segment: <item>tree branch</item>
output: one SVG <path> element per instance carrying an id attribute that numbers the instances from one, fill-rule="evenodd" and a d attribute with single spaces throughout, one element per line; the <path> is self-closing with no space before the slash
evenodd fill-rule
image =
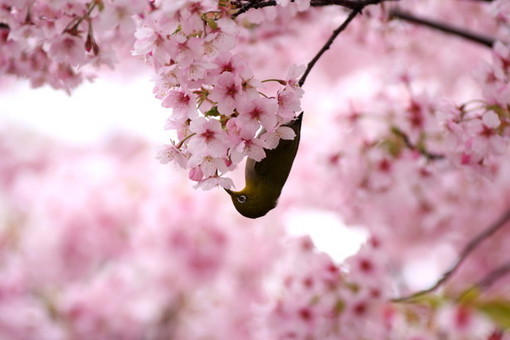
<path id="1" fill-rule="evenodd" d="M 379 4 L 383 2 L 394 1 L 400 1 L 398 0 L 311 0 L 311 6 L 316 7 L 335 5 L 345 7 L 350 9 L 354 9 L 360 7 L 366 7 L 364 6 Z"/>
<path id="2" fill-rule="evenodd" d="M 492 48 L 496 40 L 494 38 L 473 32 L 468 31 L 462 28 L 452 26 L 444 23 L 431 20 L 416 16 L 410 13 L 401 10 L 397 8 L 390 9 L 389 15 L 390 19 L 395 18 L 402 20 L 425 26 L 450 34 L 455 35 L 480 44 Z"/>
<path id="3" fill-rule="evenodd" d="M 369 5 L 377 4 L 381 3 L 385 1 L 400 1 L 398 0 L 311 0 L 310 5 L 313 7 L 317 7 L 333 5 L 340 6 L 350 9 L 362 8 Z M 238 7 L 238 11 L 231 16 L 235 18 L 241 14 L 246 12 L 250 9 L 257 9 L 276 5 L 276 0 L 238 0 L 231 3 Z"/>
<path id="4" fill-rule="evenodd" d="M 239 1 L 231 2 L 239 8 L 237 12 L 232 15 L 232 18 L 235 18 L 241 14 L 246 12 L 251 9 L 256 9 L 266 7 L 273 6 L 277 5 L 275 0 L 262 1 L 264 0 L 251 0 L 253 1 L 245 2 L 243 5 L 243 1 Z"/>
<path id="5" fill-rule="evenodd" d="M 445 272 L 442 276 L 434 285 L 429 288 L 412 294 L 407 296 L 392 299 L 393 302 L 405 302 L 412 299 L 434 291 L 450 278 L 467 258 L 482 242 L 504 226 L 510 219 L 510 209 L 507 209 L 501 217 L 486 229 L 477 235 L 463 248 L 457 261 L 449 270 Z"/>
<path id="6" fill-rule="evenodd" d="M 333 42 L 340 33 L 347 28 L 347 27 L 356 15 L 360 14 L 364 7 L 370 5 L 379 4 L 385 1 L 400 1 L 398 0 L 311 0 L 311 6 L 316 6 L 339 5 L 351 9 L 351 11 L 346 19 L 338 28 L 334 30 L 332 34 L 328 40 L 315 56 L 308 64 L 306 69 L 299 82 L 299 86 L 302 87 L 309 73 L 321 56 L 329 49 Z M 276 1 L 272 0 L 245 0 L 247 1 L 240 0 L 236 1 L 232 1 L 232 4 L 239 7 L 238 11 L 231 16 L 234 18 L 252 8 L 261 8 L 276 5 Z"/>
<path id="7" fill-rule="evenodd" d="M 302 87 L 309 73 L 316 63 L 320 58 L 330 47 L 335 39 L 348 25 L 354 18 L 357 15 L 362 11 L 363 5 L 352 10 L 344 21 L 338 28 L 334 30 L 332 34 L 328 40 L 315 56 L 308 64 L 306 69 L 299 81 L 299 86 Z"/>

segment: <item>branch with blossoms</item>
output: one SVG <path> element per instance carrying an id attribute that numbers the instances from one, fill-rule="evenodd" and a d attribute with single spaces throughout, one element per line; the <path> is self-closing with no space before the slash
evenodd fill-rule
<path id="1" fill-rule="evenodd" d="M 149 7 L 146 2 L 107 2 L 93 0 L 76 2 L 63 6 L 56 2 L 19 2 L 0 9 L 0 52 L 5 72 L 30 79 L 34 87 L 46 84 L 69 92 L 90 76 L 86 71 L 103 65 L 114 66 L 116 47 L 135 36 L 133 55 L 139 56 L 154 68 L 156 85 L 154 91 L 164 107 L 173 109 L 166 128 L 176 132 L 177 138 L 164 148 L 158 157 L 163 162 L 173 161 L 189 171 L 189 176 L 200 187 L 208 189 L 219 185 L 228 188 L 234 183 L 224 175 L 234 169 L 241 160 L 248 157 L 258 161 L 265 157 L 265 150 L 276 148 L 280 139 L 292 139 L 295 135 L 285 125 L 301 111 L 302 85 L 310 70 L 336 37 L 365 6 L 380 4 L 390 0 L 272 1 L 205 1 L 151 2 Z M 305 68 L 291 65 L 285 79 L 257 79 L 246 57 L 234 52 L 239 42 L 258 28 L 266 28 L 259 22 L 251 22 L 250 14 L 258 8 L 277 5 L 281 13 L 302 20 L 297 15 L 311 6 L 335 5 L 354 9 L 346 21 Z M 237 23 L 236 16 L 249 10 L 253 10 Z M 265 84 L 270 81 L 275 85 L 268 91 Z M 264 134 L 256 134 L 262 128 L 266 130 Z"/>
<path id="2" fill-rule="evenodd" d="M 275 148 L 281 139 L 293 139 L 295 135 L 287 125 L 301 110 L 300 102 L 304 92 L 301 88 L 313 67 L 337 37 L 361 11 L 366 6 L 380 3 L 385 0 L 369 0 L 365 1 L 336 1 L 329 4 L 342 4 L 355 7 L 325 43 L 307 66 L 291 66 L 285 79 L 256 80 L 249 62 L 233 52 L 237 39 L 244 26 L 234 20 L 240 13 L 265 7 L 280 5 L 283 10 L 291 5 L 286 1 L 242 1 L 232 2 L 224 1 L 210 6 L 187 3 L 180 6 L 161 7 L 151 12 L 140 22 L 136 35 L 135 54 L 144 56 L 155 68 L 157 76 L 155 93 L 162 101 L 163 106 L 174 109 L 166 127 L 177 131 L 178 141 L 172 141 L 159 152 L 158 159 L 163 163 L 174 162 L 188 170 L 190 179 L 197 182 L 195 186 L 206 190 L 218 186 L 231 189 L 233 181 L 225 175 L 232 170 L 246 157 L 259 161 L 264 158 L 267 150 Z M 164 29 L 155 24 L 161 15 L 177 19 L 174 24 Z M 275 93 L 269 93 L 263 88 L 263 84 L 272 80 L 277 88 Z M 308 9 L 309 1 L 295 1 L 297 12 Z"/>
<path id="3" fill-rule="evenodd" d="M 237 0 L 230 3 L 239 9 L 233 15 L 234 18 L 252 9 L 257 9 L 279 5 L 286 5 L 290 2 L 296 2 L 300 6 L 306 7 L 308 4 L 312 7 L 331 6 L 335 5 L 354 10 L 355 9 L 361 9 L 369 5 L 381 4 L 381 3 L 389 1 L 400 1 L 398 0 L 308 0 L 259 0 Z"/>
<path id="4" fill-rule="evenodd" d="M 2 55 L 0 69 L 6 74 L 29 79 L 33 88 L 48 84 L 56 89 L 63 89 L 70 94 L 72 90 L 85 80 L 94 76 L 94 69 L 105 65 L 111 68 L 121 55 L 126 52 L 126 41 L 133 40 L 134 30 L 133 18 L 142 15 L 147 5 L 145 1 L 128 2 L 124 1 L 108 2 L 93 0 L 91 1 L 58 2 L 38 1 L 16 1 L 0 6 L 0 55 Z"/>

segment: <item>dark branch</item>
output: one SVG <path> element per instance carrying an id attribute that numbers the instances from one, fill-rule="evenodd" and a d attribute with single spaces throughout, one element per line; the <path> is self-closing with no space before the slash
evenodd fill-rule
<path id="1" fill-rule="evenodd" d="M 400 1 L 398 0 L 311 0 L 310 5 L 313 7 L 317 7 L 333 5 L 340 6 L 353 10 L 357 8 L 362 8 L 366 6 L 375 4 L 379 4 L 385 1 Z M 238 7 L 238 11 L 231 16 L 235 18 L 241 14 L 246 12 L 251 9 L 257 9 L 276 5 L 276 1 L 272 0 L 249 0 L 247 1 L 240 0 L 236 1 L 232 1 L 232 4 Z"/>
<path id="2" fill-rule="evenodd" d="M 364 6 L 379 4 L 383 2 L 394 1 L 400 1 L 398 0 L 311 0 L 311 6 L 316 7 L 335 5 L 345 7 L 351 9 L 355 9 L 361 7 L 366 7 Z"/>
<path id="3" fill-rule="evenodd" d="M 398 0 L 311 0 L 311 6 L 316 6 L 337 5 L 352 9 L 351 11 L 346 19 L 338 28 L 334 30 L 332 34 L 328 40 L 315 56 L 308 64 L 306 69 L 299 82 L 299 86 L 302 87 L 309 73 L 321 56 L 329 49 L 333 42 L 340 33 L 345 30 L 351 21 L 361 12 L 364 7 L 369 5 L 380 4 L 385 1 L 400 1 Z M 231 16 L 234 18 L 252 8 L 261 8 L 276 5 L 276 1 L 253 0 L 249 1 L 238 0 L 230 2 L 239 8 L 237 12 Z"/>
<path id="4" fill-rule="evenodd" d="M 418 17 L 410 13 L 402 11 L 397 8 L 392 8 L 389 13 L 390 18 L 395 18 L 406 21 L 425 26 L 450 34 L 458 36 L 466 39 L 483 45 L 492 48 L 496 40 L 494 38 L 486 36 L 473 32 L 468 31 L 464 29 L 456 27 L 440 22 L 435 21 L 428 19 Z"/>
<path id="5" fill-rule="evenodd" d="M 354 9 L 350 12 L 348 17 L 345 20 L 338 28 L 334 30 L 332 34 L 328 40 L 315 56 L 308 64 L 306 69 L 304 73 L 299 81 L 299 86 L 302 87 L 307 77 L 311 70 L 319 59 L 330 47 L 335 39 L 349 24 L 353 20 L 356 15 L 360 14 L 363 6 Z"/>
<path id="6" fill-rule="evenodd" d="M 246 12 L 251 9 L 256 9 L 265 7 L 274 6 L 276 5 L 276 1 L 273 0 L 269 1 L 253 0 L 251 1 L 243 4 L 243 3 L 244 2 L 240 1 L 233 2 L 234 5 L 238 6 L 239 10 L 231 16 L 233 17 L 231 18 L 235 18 L 241 14 Z"/>
<path id="7" fill-rule="evenodd" d="M 497 231 L 503 227 L 510 219 L 510 209 L 508 209 L 498 220 L 473 238 L 463 249 L 456 263 L 446 272 L 442 276 L 434 285 L 429 288 L 415 293 L 410 295 L 394 299 L 391 301 L 398 302 L 404 302 L 412 299 L 426 294 L 434 291 L 449 279 L 456 271 L 460 266 L 475 249 L 486 239 L 491 236 Z"/>

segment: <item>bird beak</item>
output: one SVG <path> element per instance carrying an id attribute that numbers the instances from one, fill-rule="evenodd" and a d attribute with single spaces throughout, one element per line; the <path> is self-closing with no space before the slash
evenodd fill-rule
<path id="1" fill-rule="evenodd" d="M 231 190 L 224 188 L 225 192 L 226 191 L 231 197 L 233 193 Z"/>

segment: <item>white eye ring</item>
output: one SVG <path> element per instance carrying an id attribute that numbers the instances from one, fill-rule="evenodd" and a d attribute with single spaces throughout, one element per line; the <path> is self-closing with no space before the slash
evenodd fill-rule
<path id="1" fill-rule="evenodd" d="M 248 198 L 244 195 L 241 195 L 237 196 L 237 199 L 239 203 L 245 203 L 247 199 Z"/>

